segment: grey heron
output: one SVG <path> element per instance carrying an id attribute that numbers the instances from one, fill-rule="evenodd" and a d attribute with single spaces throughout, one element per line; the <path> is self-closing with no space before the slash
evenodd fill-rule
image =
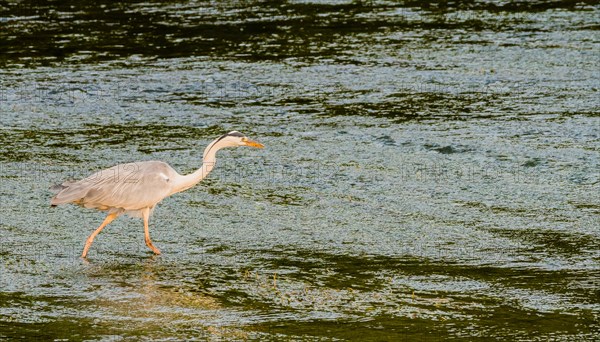
<path id="1" fill-rule="evenodd" d="M 262 144 L 249 139 L 238 131 L 233 131 L 219 137 L 209 144 L 204 151 L 202 166 L 193 173 L 186 175 L 181 175 L 165 162 L 159 161 L 149 161 L 121 164 L 97 172 L 79 181 L 67 181 L 49 188 L 57 194 L 51 199 L 51 206 L 71 203 L 108 212 L 107 216 L 98 228 L 90 235 L 86 241 L 81 257 L 86 258 L 89 249 L 95 237 L 110 223 L 120 215 L 124 213 L 143 218 L 146 245 L 156 254 L 160 254 L 160 250 L 153 245 L 149 233 L 149 218 L 155 206 L 166 197 L 193 187 L 208 175 L 214 167 L 216 162 L 216 154 L 221 148 L 244 146 L 263 148 Z"/>

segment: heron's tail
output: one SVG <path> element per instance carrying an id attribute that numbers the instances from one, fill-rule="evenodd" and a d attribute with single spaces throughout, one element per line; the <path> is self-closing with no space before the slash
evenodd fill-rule
<path id="1" fill-rule="evenodd" d="M 56 184 L 50 187 L 49 190 L 55 194 L 57 194 L 61 191 L 69 187 L 67 186 L 69 185 L 63 185 L 64 183 L 60 184 Z"/>
<path id="2" fill-rule="evenodd" d="M 55 206 L 61 204 L 75 202 L 85 196 L 85 191 L 82 191 L 81 187 L 77 186 L 76 182 L 72 181 L 67 181 L 52 186 L 48 189 L 52 192 L 56 194 L 51 200 L 51 206 Z"/>

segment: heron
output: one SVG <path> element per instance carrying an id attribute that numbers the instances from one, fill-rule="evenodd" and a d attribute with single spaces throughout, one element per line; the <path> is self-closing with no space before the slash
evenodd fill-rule
<path id="1" fill-rule="evenodd" d="M 120 215 L 125 213 L 131 216 L 143 218 L 146 245 L 157 255 L 162 252 L 152 243 L 149 233 L 149 219 L 156 205 L 164 199 L 176 193 L 184 191 L 194 186 L 205 178 L 214 169 L 216 162 L 216 153 L 223 148 L 243 146 L 263 148 L 263 144 L 248 138 L 240 132 L 233 131 L 219 137 L 213 141 L 205 148 L 201 167 L 191 174 L 181 175 L 176 170 L 166 163 L 161 161 L 148 161 L 120 164 L 98 172 L 78 181 L 66 181 L 49 188 L 56 194 L 51 200 L 51 206 L 72 203 L 83 207 L 96 209 L 107 212 L 107 216 L 97 229 L 93 231 L 86 241 L 81 257 L 85 259 L 95 238 L 103 229 Z"/>

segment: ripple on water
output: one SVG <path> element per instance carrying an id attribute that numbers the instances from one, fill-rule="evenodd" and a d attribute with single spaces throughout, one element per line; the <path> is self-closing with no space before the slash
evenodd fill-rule
<path id="1" fill-rule="evenodd" d="M 0 8 L 0 49 L 0 157 L 0 338 L 61 339 L 357 339 L 430 339 L 433 330 L 439 339 L 597 340 L 598 332 L 599 158 L 596 4 L 561 2 L 409 3 L 329 1 L 184 3 L 164 1 L 151 3 L 103 4 L 9 4 Z M 143 242 L 141 221 L 125 217 L 115 221 L 96 238 L 87 264 L 78 259 L 84 240 L 102 220 L 102 214 L 71 206 L 48 208 L 49 186 L 65 179 L 80 178 L 113 164 L 142 160 L 164 160 L 185 174 L 200 166 L 203 148 L 215 137 L 234 128 L 266 144 L 266 150 L 240 149 L 220 151 L 217 169 L 197 187 L 159 203 L 151 221 L 151 235 L 164 254 L 152 258 Z"/>

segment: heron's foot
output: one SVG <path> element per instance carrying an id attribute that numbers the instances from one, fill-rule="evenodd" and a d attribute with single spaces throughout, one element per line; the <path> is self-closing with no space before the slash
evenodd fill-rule
<path id="1" fill-rule="evenodd" d="M 93 238 L 88 238 L 86 241 L 81 257 L 82 258 L 86 260 L 89 249 L 90 248 L 93 241 Z"/>
<path id="2" fill-rule="evenodd" d="M 152 241 L 147 239 L 146 241 L 146 245 L 157 255 L 160 255 L 161 253 L 159 249 L 155 246 L 153 245 Z"/>

